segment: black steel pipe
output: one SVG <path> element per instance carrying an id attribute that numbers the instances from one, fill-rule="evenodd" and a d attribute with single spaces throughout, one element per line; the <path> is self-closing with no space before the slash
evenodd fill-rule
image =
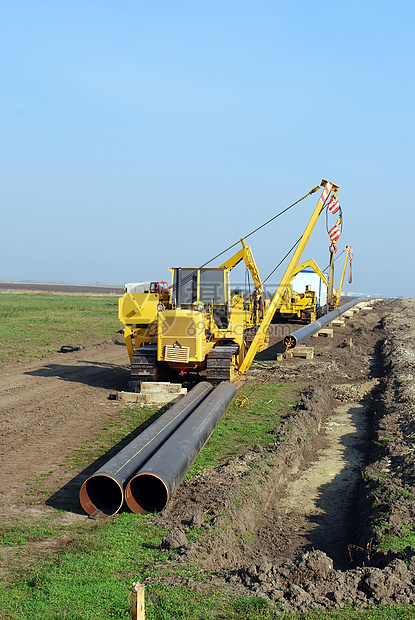
<path id="1" fill-rule="evenodd" d="M 216 426 L 236 395 L 236 389 L 234 385 L 228 382 L 223 382 L 203 401 L 159 449 L 129 481 L 125 490 L 125 500 L 129 508 L 134 512 L 142 514 L 161 511 L 175 492 L 181 482 L 214 430 Z"/>
<path id="2" fill-rule="evenodd" d="M 106 517 L 118 513 L 124 501 L 124 488 L 127 481 L 159 448 L 213 390 L 212 385 L 206 382 L 201 382 L 175 403 L 158 419 L 128 444 L 83 483 L 79 495 L 81 505 L 87 514 L 91 515 L 95 513 L 100 517 Z"/>
<path id="3" fill-rule="evenodd" d="M 323 327 L 357 304 L 368 299 L 364 297 L 361 297 L 353 299 L 349 302 L 321 317 L 317 320 L 284 337 L 284 346 L 288 349 L 293 348 L 304 341 L 318 331 Z"/>

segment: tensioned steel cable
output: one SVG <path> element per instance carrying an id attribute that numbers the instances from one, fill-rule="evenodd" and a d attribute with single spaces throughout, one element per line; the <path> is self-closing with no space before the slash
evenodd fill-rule
<path id="1" fill-rule="evenodd" d="M 290 249 L 276 266 L 270 273 L 262 282 L 262 285 L 266 282 L 281 265 L 284 261 L 299 243 L 302 237 L 300 237 Z M 254 293 L 258 290 L 259 287 L 254 287 L 253 292 L 249 295 L 248 299 L 253 297 Z"/>
<path id="2" fill-rule="evenodd" d="M 258 227 L 250 232 L 242 238 L 245 239 L 249 237 L 285 213 L 306 198 L 317 191 L 322 185 L 318 185 L 311 190 L 305 195 L 274 216 Z M 181 286 L 190 282 L 194 275 L 209 264 L 239 244 L 240 240 L 237 241 L 200 266 L 182 280 Z M 293 247 L 266 279 L 264 282 L 269 278 L 285 259 L 299 241 L 298 240 Z M 177 286 L 175 285 L 171 288 L 174 290 Z"/>
<path id="3" fill-rule="evenodd" d="M 291 248 L 276 266 L 270 273 L 262 282 L 263 285 L 273 274 L 294 249 L 299 243 L 302 237 L 302 235 L 295 243 Z"/>
<path id="4" fill-rule="evenodd" d="M 310 195 L 316 192 L 321 186 L 319 185 L 311 190 L 304 196 L 296 201 L 280 212 L 258 227 L 241 238 L 246 239 L 279 217 L 299 203 Z M 200 268 L 202 268 L 228 251 L 240 243 L 240 240 L 237 241 L 211 259 L 203 264 Z"/>

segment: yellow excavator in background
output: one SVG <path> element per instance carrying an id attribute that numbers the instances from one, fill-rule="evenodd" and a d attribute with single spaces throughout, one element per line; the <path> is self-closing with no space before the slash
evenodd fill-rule
<path id="1" fill-rule="evenodd" d="M 201 373 L 214 385 L 224 381 L 235 381 L 245 373 L 257 353 L 268 346 L 268 329 L 275 312 L 279 306 L 316 223 L 328 199 L 337 200 L 338 186 L 323 179 L 322 183 L 311 190 L 303 199 L 322 188 L 322 192 L 308 224 L 295 250 L 280 284 L 271 301 L 265 300 L 262 282 L 250 247 L 241 239 L 242 248 L 217 268 L 171 268 L 171 284 L 168 298 L 157 293 L 125 293 L 119 300 L 119 320 L 125 325 L 124 336 L 131 363 L 131 379 L 129 390 L 138 389 L 141 382 L 146 381 L 175 380 Z M 252 277 L 255 288 L 248 300 L 238 292 L 231 294 L 230 273 L 243 260 Z"/>

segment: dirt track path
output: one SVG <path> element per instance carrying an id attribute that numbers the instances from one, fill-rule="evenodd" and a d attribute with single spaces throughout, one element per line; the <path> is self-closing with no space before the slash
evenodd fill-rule
<path id="1" fill-rule="evenodd" d="M 50 474 L 57 485 L 65 482 L 58 465 L 65 456 L 86 439 L 99 432 L 108 416 L 120 404 L 107 398 L 111 392 L 124 389 L 128 379 L 127 352 L 121 340 L 88 347 L 82 351 L 65 354 L 57 354 L 47 361 L 4 367 L 0 381 L 0 514 L 6 517 L 19 512 L 22 496 L 27 489 L 26 482 L 35 480 L 44 474 Z"/>

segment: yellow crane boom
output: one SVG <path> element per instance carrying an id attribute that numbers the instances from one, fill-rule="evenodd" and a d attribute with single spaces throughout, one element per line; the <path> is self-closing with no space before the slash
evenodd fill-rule
<path id="1" fill-rule="evenodd" d="M 242 249 L 221 265 L 219 267 L 231 270 L 239 264 L 243 260 L 247 268 L 250 272 L 256 289 L 259 293 L 262 293 L 263 287 L 259 272 L 254 258 L 250 247 L 246 245 L 245 241 L 242 237 L 240 240 L 242 244 Z"/>
<path id="2" fill-rule="evenodd" d="M 346 255 L 343 267 L 342 274 L 340 282 L 339 287 L 335 293 L 337 297 L 337 301 L 336 306 L 337 307 L 340 300 L 345 274 L 348 258 L 351 262 L 352 250 L 352 246 L 346 246 L 345 251 L 346 251 Z M 351 278 L 350 281 L 351 283 Z"/>
<path id="3" fill-rule="evenodd" d="M 283 277 L 270 303 L 262 321 L 242 363 L 236 377 L 241 377 L 249 368 L 256 354 L 265 340 L 269 326 L 283 294 L 288 284 L 292 278 L 292 274 L 297 265 L 306 246 L 319 217 L 331 192 L 333 192 L 333 196 L 337 197 L 338 186 L 326 180 L 322 180 L 320 185 L 313 189 L 310 193 L 314 193 L 322 186 L 323 190 L 316 206 L 303 234 L 291 259 Z"/>

